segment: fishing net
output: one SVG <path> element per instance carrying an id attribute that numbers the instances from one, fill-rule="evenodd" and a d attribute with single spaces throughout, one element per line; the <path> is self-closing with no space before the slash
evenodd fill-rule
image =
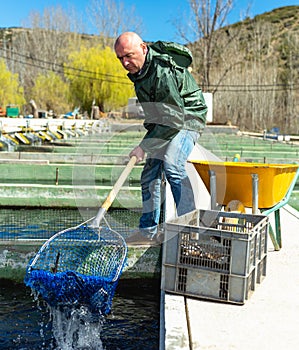
<path id="1" fill-rule="evenodd" d="M 127 246 L 122 236 L 109 227 L 93 227 L 87 222 L 73 228 L 71 228 L 58 233 L 49 239 L 40 249 L 36 256 L 30 263 L 27 268 L 24 283 L 45 300 L 51 307 L 68 306 L 74 307 L 86 305 L 92 313 L 108 314 L 111 311 L 112 301 L 118 281 L 126 261 L 127 251 Z"/>

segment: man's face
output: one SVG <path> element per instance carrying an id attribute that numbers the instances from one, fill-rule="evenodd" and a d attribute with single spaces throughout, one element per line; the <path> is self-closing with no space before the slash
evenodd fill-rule
<path id="1" fill-rule="evenodd" d="M 134 74 L 140 71 L 145 61 L 146 54 L 147 48 L 145 43 L 139 43 L 137 44 L 131 41 L 127 40 L 123 40 L 123 41 L 119 43 L 115 48 L 115 52 L 118 58 L 121 62 L 124 68 L 132 74 Z"/>

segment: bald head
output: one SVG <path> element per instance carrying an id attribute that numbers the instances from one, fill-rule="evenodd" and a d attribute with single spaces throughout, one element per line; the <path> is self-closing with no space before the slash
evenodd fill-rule
<path id="1" fill-rule="evenodd" d="M 138 45 L 143 43 L 143 41 L 140 36 L 137 33 L 133 32 L 124 32 L 117 38 L 115 42 L 114 47 L 115 48 L 119 45 L 130 45 L 128 44 L 134 45 Z"/>
<path id="2" fill-rule="evenodd" d="M 114 45 L 114 49 L 116 54 L 118 58 L 121 62 L 124 68 L 133 74 L 138 72 L 142 67 L 145 61 L 147 51 L 147 47 L 139 35 L 134 32 L 125 32 L 119 36 L 116 40 Z"/>

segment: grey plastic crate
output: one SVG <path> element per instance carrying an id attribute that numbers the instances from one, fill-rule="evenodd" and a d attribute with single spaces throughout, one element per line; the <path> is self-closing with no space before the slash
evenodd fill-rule
<path id="1" fill-rule="evenodd" d="M 196 210 L 165 224 L 165 241 L 163 253 L 163 263 L 167 265 L 174 265 L 180 267 L 192 267 L 210 270 L 235 275 L 247 276 L 256 265 L 267 253 L 268 216 L 222 212 L 209 210 Z"/>
<path id="2" fill-rule="evenodd" d="M 165 224 L 165 242 L 163 246 L 162 275 L 161 289 L 166 291 L 189 296 L 236 303 L 244 303 L 255 289 L 255 284 L 260 282 L 266 274 L 267 239 L 269 220 L 267 216 L 223 212 L 208 210 L 196 210 Z"/>
<path id="3" fill-rule="evenodd" d="M 268 235 L 266 233 L 266 235 L 262 233 L 258 235 L 257 240 L 257 260 L 258 262 L 262 260 L 267 254 L 267 239 Z M 267 228 L 267 233 L 268 231 L 268 226 Z"/>
<path id="4" fill-rule="evenodd" d="M 261 283 L 264 279 L 266 276 L 267 260 L 267 256 L 265 255 L 262 260 L 259 261 L 257 267 L 257 274 L 256 281 L 257 283 Z"/>
<path id="5" fill-rule="evenodd" d="M 256 271 L 255 267 L 247 276 L 240 276 L 221 273 L 202 269 L 179 267 L 168 265 L 163 267 L 166 278 L 162 280 L 162 290 L 176 294 L 179 294 L 187 296 L 226 302 L 240 304 L 244 304 L 246 299 L 248 299 L 255 289 L 256 279 Z"/>

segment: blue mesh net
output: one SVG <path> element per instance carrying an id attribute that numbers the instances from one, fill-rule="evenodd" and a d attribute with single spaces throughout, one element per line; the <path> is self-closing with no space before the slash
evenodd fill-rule
<path id="1" fill-rule="evenodd" d="M 108 314 L 111 311 L 112 301 L 118 281 L 126 261 L 127 247 L 125 242 L 121 235 L 109 228 L 94 228 L 84 223 L 83 225 L 63 231 L 55 235 L 43 245 L 37 255 L 29 265 L 26 272 L 25 280 L 25 284 L 30 287 L 37 293 L 52 307 L 61 306 L 70 306 L 74 307 L 78 306 L 85 305 L 94 313 Z"/>

